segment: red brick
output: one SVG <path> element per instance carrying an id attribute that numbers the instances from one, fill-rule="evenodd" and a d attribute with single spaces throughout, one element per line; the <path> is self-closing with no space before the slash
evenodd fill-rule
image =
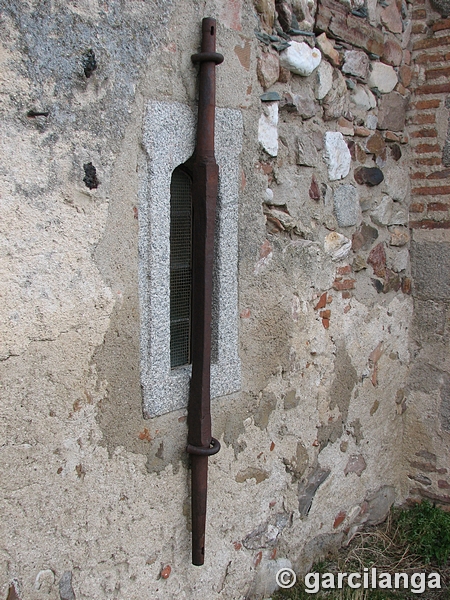
<path id="1" fill-rule="evenodd" d="M 344 299 L 348 299 L 352 297 L 352 295 L 350 291 L 343 291 L 342 294 L 342 298 Z"/>
<path id="2" fill-rule="evenodd" d="M 436 171 L 427 175 L 427 179 L 441 179 L 450 177 L 450 169 L 446 169 L 442 171 Z"/>
<path id="3" fill-rule="evenodd" d="M 443 30 L 450 29 L 450 19 L 445 19 L 441 20 L 437 21 L 439 22 L 434 23 L 432 27 L 433 31 L 434 32 Z"/>
<path id="4" fill-rule="evenodd" d="M 442 163 L 441 158 L 437 157 L 428 157 L 424 158 L 419 158 L 414 161 L 416 165 L 432 166 L 437 165 L 441 165 Z"/>
<path id="5" fill-rule="evenodd" d="M 355 279 L 340 280 L 336 279 L 333 283 L 333 288 L 338 291 L 353 289 L 356 281 Z"/>
<path id="6" fill-rule="evenodd" d="M 410 278 L 408 277 L 403 277 L 401 284 L 401 288 L 403 293 L 406 294 L 411 294 L 412 283 Z"/>
<path id="7" fill-rule="evenodd" d="M 427 15 L 426 10 L 424 9 L 418 9 L 413 11 L 412 16 L 413 19 L 416 20 L 426 19 Z"/>
<path id="8" fill-rule="evenodd" d="M 450 67 L 443 67 L 441 68 L 433 69 L 426 71 L 426 78 L 427 80 L 434 79 L 441 77 L 446 77 L 450 76 Z"/>
<path id="9" fill-rule="evenodd" d="M 450 496 L 446 495 L 442 495 L 436 494 L 426 489 L 422 488 L 417 488 L 413 490 L 410 491 L 414 491 L 423 497 L 433 500 L 434 503 L 446 504 L 450 504 Z"/>
<path id="10" fill-rule="evenodd" d="M 426 109 L 437 108 L 441 105 L 441 100 L 439 99 L 429 99 L 427 100 L 422 100 L 415 103 L 411 106 L 412 109 L 421 110 Z"/>
<path id="11" fill-rule="evenodd" d="M 333 525 L 334 530 L 335 529 L 344 521 L 346 516 L 346 512 L 344 511 L 340 511 L 335 518 Z"/>
<path id="12" fill-rule="evenodd" d="M 399 69 L 399 75 L 402 83 L 406 88 L 410 85 L 412 77 L 412 71 L 410 67 L 406 65 L 402 65 Z"/>
<path id="13" fill-rule="evenodd" d="M 440 54 L 424 54 L 426 53 L 416 56 L 415 61 L 418 64 L 422 64 L 432 62 L 440 62 L 443 60 L 443 56 Z"/>
<path id="14" fill-rule="evenodd" d="M 418 113 L 420 114 L 415 114 L 409 118 L 409 122 L 412 124 L 430 124 L 435 123 L 435 114 L 422 114 Z"/>
<path id="15" fill-rule="evenodd" d="M 427 206 L 427 210 L 433 212 L 445 212 L 449 210 L 450 206 L 450 204 L 446 204 L 441 202 L 432 202 L 434 203 L 429 203 Z"/>
<path id="16" fill-rule="evenodd" d="M 344 266 L 338 267 L 337 270 L 338 275 L 343 275 L 348 274 L 352 272 L 352 268 L 351 265 L 346 265 Z"/>
<path id="17" fill-rule="evenodd" d="M 413 188 L 411 192 L 414 195 L 445 195 L 450 194 L 450 186 L 437 186 L 431 187 L 423 187 Z"/>
<path id="18" fill-rule="evenodd" d="M 412 25 L 412 30 L 411 30 L 413 34 L 421 34 L 426 32 L 427 31 L 427 27 L 426 24 L 422 23 L 416 23 Z"/>
<path id="19" fill-rule="evenodd" d="M 314 308 L 314 310 L 318 310 L 323 308 L 326 306 L 327 298 L 327 294 L 325 291 L 321 296 L 317 304 Z"/>
<path id="20" fill-rule="evenodd" d="M 426 219 L 418 221 L 410 221 L 409 226 L 414 229 L 450 229 L 450 221 L 436 221 L 429 219 Z"/>
<path id="21" fill-rule="evenodd" d="M 435 48 L 450 44 L 450 36 L 444 36 L 437 38 L 433 37 L 429 38 L 416 40 L 413 45 L 413 50 L 426 49 L 431 48 Z"/>
<path id="22" fill-rule="evenodd" d="M 410 179 L 414 180 L 421 179 L 425 179 L 426 177 L 426 173 L 420 172 L 415 172 L 410 175 Z"/>
<path id="23" fill-rule="evenodd" d="M 410 133 L 411 138 L 433 138 L 437 137 L 437 133 L 436 129 L 423 128 L 423 129 L 418 130 Z"/>
<path id="24" fill-rule="evenodd" d="M 430 84 L 421 86 L 415 89 L 415 94 L 431 94 L 446 93 L 450 92 L 450 82 L 446 83 L 440 84 Z"/>
<path id="25" fill-rule="evenodd" d="M 410 205 L 409 212 L 412 213 L 422 213 L 425 209 L 425 205 L 422 203 L 415 202 Z"/>
<path id="26" fill-rule="evenodd" d="M 323 319 L 330 319 L 331 315 L 331 310 L 329 309 L 324 310 L 320 311 L 320 317 Z"/>
<path id="27" fill-rule="evenodd" d="M 440 152 L 441 148 L 440 148 L 439 144 L 420 144 L 413 148 L 416 153 L 423 153 Z"/>

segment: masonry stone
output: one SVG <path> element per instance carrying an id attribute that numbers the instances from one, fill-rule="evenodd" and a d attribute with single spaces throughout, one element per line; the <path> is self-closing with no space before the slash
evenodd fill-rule
<path id="1" fill-rule="evenodd" d="M 277 156 L 278 152 L 278 102 L 268 102 L 263 105 L 262 109 L 262 113 L 259 120 L 258 135 L 258 140 L 264 150 L 271 156 Z"/>
<path id="2" fill-rule="evenodd" d="M 366 80 L 369 73 L 369 69 L 370 61 L 366 53 L 361 51 L 349 50 L 344 52 L 344 63 L 342 67 L 342 70 L 344 73 L 352 75 L 364 81 Z"/>
<path id="3" fill-rule="evenodd" d="M 330 181 L 333 181 L 345 178 L 349 173 L 351 161 L 351 155 L 343 136 L 340 132 L 325 132 L 325 140 L 324 159 L 328 166 L 328 176 Z"/>
<path id="4" fill-rule="evenodd" d="M 320 51 L 317 49 L 313 49 L 307 44 L 303 42 L 299 42 L 291 41 L 289 47 L 280 53 L 280 62 L 281 66 L 298 75 L 306 77 L 312 74 L 315 69 L 320 65 L 322 59 Z"/>
<path id="5" fill-rule="evenodd" d="M 316 98 L 319 100 L 323 100 L 327 95 L 331 89 L 333 84 L 333 68 L 330 63 L 326 61 L 322 61 L 317 70 L 317 81 Z"/>
<path id="6" fill-rule="evenodd" d="M 337 220 L 339 226 L 346 227 L 357 225 L 361 217 L 361 211 L 359 201 L 359 196 L 356 187 L 350 184 L 343 184 L 336 187 L 334 194 L 334 209 Z"/>
<path id="7" fill-rule="evenodd" d="M 379 62 L 374 62 L 371 66 L 371 71 L 368 80 L 368 84 L 371 88 L 375 88 L 382 94 L 386 94 L 392 92 L 397 84 L 398 80 L 397 74 L 392 66 Z"/>
<path id="8" fill-rule="evenodd" d="M 406 111 L 408 100 L 400 94 L 396 92 L 392 92 L 383 96 L 380 100 L 379 106 L 378 123 L 378 127 L 383 130 L 402 131 L 405 125 Z"/>
<path id="9" fill-rule="evenodd" d="M 362 85 L 358 84 L 352 92 L 351 91 L 350 98 L 351 102 L 358 108 L 367 111 L 371 109 L 376 107 L 377 103 L 375 98 L 372 92 L 368 89 Z"/>

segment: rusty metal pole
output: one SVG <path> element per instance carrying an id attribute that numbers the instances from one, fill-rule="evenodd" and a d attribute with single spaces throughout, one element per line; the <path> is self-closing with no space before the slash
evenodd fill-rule
<path id="1" fill-rule="evenodd" d="M 197 140 L 192 171 L 193 177 L 192 197 L 193 203 L 192 334 L 192 372 L 188 411 L 188 441 L 187 452 L 191 454 L 191 483 L 192 529 L 192 564 L 201 566 L 204 562 L 207 489 L 208 456 L 220 451 L 220 443 L 211 435 L 210 387 L 211 333 L 214 242 L 215 218 L 218 187 L 218 168 L 214 155 L 215 98 L 215 66 L 223 61 L 223 56 L 215 52 L 216 40 L 216 21 L 210 17 L 202 20 L 202 37 L 201 52 L 192 56 L 192 61 L 200 64 Z"/>

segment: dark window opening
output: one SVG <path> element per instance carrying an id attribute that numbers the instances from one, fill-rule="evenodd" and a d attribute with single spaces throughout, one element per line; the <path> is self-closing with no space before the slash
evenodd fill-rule
<path id="1" fill-rule="evenodd" d="M 170 191 L 171 198 L 170 207 L 170 352 L 171 368 L 188 365 L 191 361 L 191 311 L 192 289 L 192 179 L 186 166 L 182 165 L 173 170 Z"/>

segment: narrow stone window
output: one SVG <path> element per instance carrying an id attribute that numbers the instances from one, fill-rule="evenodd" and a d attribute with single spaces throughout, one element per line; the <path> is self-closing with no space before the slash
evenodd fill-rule
<path id="1" fill-rule="evenodd" d="M 143 412 L 146 417 L 152 417 L 185 407 L 188 403 L 191 368 L 190 360 L 191 286 L 190 278 L 192 237 L 190 223 L 192 217 L 189 207 L 191 198 L 190 159 L 195 151 L 196 121 L 194 112 L 185 104 L 152 101 L 147 104 L 143 141 L 147 157 L 143 164 L 139 205 L 139 275 L 141 318 L 141 380 L 143 395 Z M 211 398 L 217 398 L 240 390 L 240 362 L 238 349 L 238 218 L 240 173 L 239 158 L 243 135 L 242 115 L 238 110 L 216 108 L 215 155 L 219 170 L 219 186 L 217 202 L 213 289 L 212 358 L 211 365 Z"/>
<path id="2" fill-rule="evenodd" d="M 190 364 L 191 318 L 192 272 L 192 183 L 190 175 L 184 166 L 179 166 L 173 172 L 171 180 L 170 193 L 171 197 L 170 204 L 170 355 L 171 369 Z"/>

